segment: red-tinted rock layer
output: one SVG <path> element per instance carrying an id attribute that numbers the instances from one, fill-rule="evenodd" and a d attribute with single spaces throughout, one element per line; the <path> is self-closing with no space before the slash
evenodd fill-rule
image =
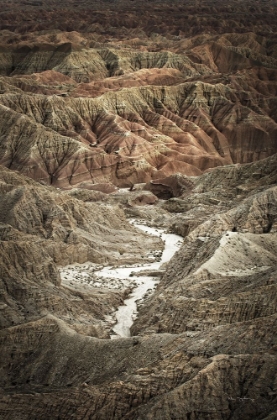
<path id="1" fill-rule="evenodd" d="M 147 2 L 149 11 L 143 20 L 138 20 L 142 4 L 138 2 L 121 3 L 105 2 L 91 5 L 85 2 L 50 4 L 28 2 L 23 6 L 15 2 L 13 7 L 6 3 L 2 14 L 0 87 L 1 127 L 0 163 L 36 179 L 59 187 L 70 188 L 81 183 L 111 183 L 120 186 L 162 178 L 175 173 L 198 175 L 209 168 L 232 163 L 244 163 L 262 159 L 277 152 L 276 93 L 277 54 L 274 22 L 270 14 L 275 8 L 273 1 L 266 11 L 262 3 L 239 5 L 238 21 L 235 25 L 232 19 L 238 4 L 234 2 L 229 7 L 205 2 L 202 6 L 190 4 Z M 18 13 L 22 7 L 29 11 L 28 20 Z M 222 18 L 214 20 L 215 9 Z M 75 26 L 71 29 L 73 9 Z M 243 18 L 247 11 L 248 19 Z"/>
<path id="2" fill-rule="evenodd" d="M 4 420 L 172 420 L 276 420 L 277 416 L 277 316 L 276 256 L 277 252 L 277 41 L 276 0 L 216 2 L 168 1 L 0 0 L 0 362 L 0 417 Z M 161 238 L 143 234 L 128 223 L 125 215 L 142 219 L 152 227 L 162 227 L 183 236 L 184 242 L 178 253 L 157 272 L 161 277 L 158 287 L 140 303 L 130 338 L 109 339 L 116 310 L 129 295 L 134 284 L 126 279 L 118 289 L 95 275 L 102 265 L 148 262 L 162 246 Z M 65 266 L 73 263 L 78 268 L 76 276 Z M 80 274 L 89 275 L 82 281 Z"/>

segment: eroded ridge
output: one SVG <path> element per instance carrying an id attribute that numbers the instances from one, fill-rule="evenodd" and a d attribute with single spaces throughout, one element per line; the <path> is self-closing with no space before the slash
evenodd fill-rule
<path id="1" fill-rule="evenodd" d="M 277 212 L 276 1 L 186 2 L 174 1 L 121 1 L 51 0 L 1 1 L 0 47 L 0 418 L 6 420 L 105 420 L 110 419 L 157 420 L 181 419 L 192 420 L 273 420 L 277 419 L 276 298 Z M 117 312 L 147 273 L 155 284 L 138 303 L 127 336 L 111 340 Z M 144 233 L 128 222 L 133 219 L 154 230 L 183 237 L 180 248 L 168 262 L 159 261 L 164 246 L 162 237 Z M 114 279 L 114 272 L 131 266 L 137 275 Z M 112 269 L 111 278 L 97 275 L 100 269 L 107 273 Z M 153 264 L 163 264 L 153 271 Z"/>

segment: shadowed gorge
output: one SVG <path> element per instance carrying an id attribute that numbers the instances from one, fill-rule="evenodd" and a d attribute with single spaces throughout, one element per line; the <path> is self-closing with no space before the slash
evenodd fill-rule
<path id="1" fill-rule="evenodd" d="M 0 417 L 4 420 L 182 420 L 275 420 L 277 416 L 277 95 L 277 0 L 231 1 L 103 0 L 60 0 L 0 0 Z M 119 333 L 115 326 L 121 311 L 133 299 L 134 308 L 128 315 L 128 334 Z M 163 250 L 175 255 L 163 260 Z M 136 295 L 136 288 L 142 284 L 143 293 Z M 174 244 L 164 241 L 174 236 Z"/>

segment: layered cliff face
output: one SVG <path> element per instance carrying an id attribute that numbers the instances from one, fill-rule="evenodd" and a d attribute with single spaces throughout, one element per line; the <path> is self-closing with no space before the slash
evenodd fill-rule
<path id="1" fill-rule="evenodd" d="M 276 1 L 232 1 L 227 4 L 213 2 L 145 1 L 18 1 L 6 2 L 1 2 L 0 45 L 0 417 L 6 420 L 110 419 L 273 420 L 277 418 L 276 296 L 277 214 L 277 80 Z M 171 261 L 161 267 L 159 285 L 138 307 L 130 338 L 110 339 L 116 310 L 131 293 L 133 282 L 125 278 L 120 287 L 114 287 L 95 274 L 102 266 L 142 265 L 164 246 L 160 238 L 144 234 L 127 221 L 130 216 L 154 227 L 161 227 L 184 237 L 183 245 Z"/>

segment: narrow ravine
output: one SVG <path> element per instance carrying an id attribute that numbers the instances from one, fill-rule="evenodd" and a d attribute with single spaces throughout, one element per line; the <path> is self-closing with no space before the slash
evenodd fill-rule
<path id="1" fill-rule="evenodd" d="M 161 269 L 163 264 L 169 261 L 182 244 L 182 237 L 174 234 L 165 233 L 163 230 L 149 227 L 141 224 L 133 223 L 133 225 L 147 233 L 161 237 L 165 244 L 164 249 L 161 256 L 160 261 L 155 261 L 142 266 L 116 267 L 106 267 L 95 273 L 99 278 L 118 279 L 126 279 L 130 278 L 136 284 L 129 298 L 125 300 L 123 305 L 118 308 L 115 315 L 117 321 L 112 329 L 114 333 L 110 338 L 126 337 L 130 337 L 130 329 L 137 314 L 137 302 L 141 300 L 146 294 L 150 293 L 156 286 L 159 281 L 157 277 L 153 277 L 149 275 L 142 275 L 136 276 L 135 273 L 152 270 L 152 271 Z"/>

